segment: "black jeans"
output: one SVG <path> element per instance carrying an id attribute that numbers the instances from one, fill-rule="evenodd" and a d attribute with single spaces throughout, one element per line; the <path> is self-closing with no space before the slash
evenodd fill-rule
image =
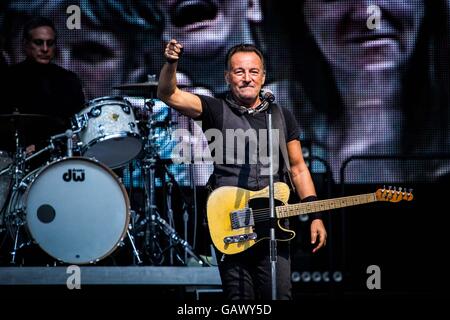
<path id="1" fill-rule="evenodd" d="M 241 253 L 232 255 L 224 255 L 218 251 L 217 258 L 219 261 L 219 269 L 225 297 L 230 300 L 254 300 L 258 299 L 265 300 L 269 300 L 272 298 L 271 273 L 271 269 L 269 249 L 269 240 L 263 240 L 252 247 Z M 277 300 L 288 300 L 292 299 L 291 270 L 291 265 L 289 251 L 289 244 L 286 242 L 278 242 L 277 249 Z"/>

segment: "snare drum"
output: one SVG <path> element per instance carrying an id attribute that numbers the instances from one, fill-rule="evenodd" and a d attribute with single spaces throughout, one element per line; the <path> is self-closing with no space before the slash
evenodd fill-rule
<path id="1" fill-rule="evenodd" d="M 118 247 L 125 237 L 130 218 L 130 208 L 128 196 L 124 187 L 112 170 L 95 160 L 79 157 L 69 157 L 54 161 L 43 168 L 39 169 L 25 177 L 21 185 L 26 185 L 26 190 L 14 198 L 18 202 L 13 207 L 22 209 L 25 213 L 26 225 L 33 240 L 49 255 L 62 262 L 74 264 L 83 264 L 94 263 L 108 256 Z"/>
<path id="2" fill-rule="evenodd" d="M 80 130 L 79 135 L 79 139 L 81 143 L 81 152 L 83 156 L 95 158 L 109 167 L 114 169 L 123 166 L 136 157 L 141 151 L 143 144 L 137 124 L 132 106 L 128 101 L 120 97 L 101 97 L 88 102 L 85 108 L 75 116 L 75 121 L 76 125 Z"/>

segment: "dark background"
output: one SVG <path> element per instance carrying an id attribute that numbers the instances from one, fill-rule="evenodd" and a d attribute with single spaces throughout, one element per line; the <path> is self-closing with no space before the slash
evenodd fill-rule
<path id="1" fill-rule="evenodd" d="M 266 0 L 261 2 L 262 20 L 251 27 L 252 40 L 263 49 L 267 59 L 268 83 L 278 83 L 277 102 L 293 111 L 301 129 L 305 157 L 309 161 L 320 199 L 374 192 L 385 185 L 413 188 L 414 200 L 410 202 L 392 203 L 374 203 L 325 213 L 325 220 L 329 233 L 328 246 L 312 257 L 308 233 L 308 222 L 293 218 L 293 227 L 299 232 L 292 244 L 292 252 L 294 297 L 299 299 L 318 296 L 323 298 L 360 297 L 378 298 L 417 297 L 428 299 L 445 297 L 448 288 L 447 237 L 447 201 L 449 188 L 448 99 L 448 72 L 434 82 L 442 94 L 435 104 L 421 89 L 423 82 L 428 82 L 424 74 L 418 73 L 407 79 L 418 86 L 407 86 L 409 91 L 400 94 L 411 98 L 403 100 L 401 108 L 407 113 L 408 124 L 406 133 L 398 132 L 399 148 L 394 144 L 381 145 L 375 153 L 381 157 L 373 161 L 365 161 L 354 169 L 362 172 L 342 181 L 339 164 L 330 168 L 329 163 L 335 163 L 337 154 L 327 149 L 317 137 L 317 131 L 328 137 L 336 132 L 329 129 L 342 107 L 342 102 L 324 57 L 314 60 L 319 55 L 303 22 L 303 2 L 288 3 Z M 98 1 L 96 6 L 84 1 L 70 1 L 80 6 L 82 14 L 82 30 L 58 29 L 61 51 L 56 62 L 76 72 L 81 78 L 88 99 L 117 94 L 112 88 L 116 84 L 146 81 L 146 74 L 158 74 L 162 61 L 162 54 L 165 41 L 161 35 L 162 20 L 158 20 L 148 9 L 154 3 L 118 1 L 123 7 L 114 7 L 114 1 Z M 65 11 L 68 4 L 63 1 L 1 1 L 2 34 L 5 41 L 4 54 L 8 63 L 15 63 L 21 60 L 18 38 L 22 20 L 37 13 L 64 21 L 69 16 Z M 204 255 L 209 253 L 208 239 L 203 226 L 206 192 L 203 185 L 211 171 L 211 164 L 197 167 L 198 215 L 190 213 L 188 242 L 197 244 L 195 249 Z M 190 80 L 189 90 L 205 90 L 213 96 L 221 93 L 213 83 L 201 81 L 203 74 L 218 74 L 219 80 L 223 73 L 223 66 L 218 63 L 211 69 L 206 68 L 199 74 L 195 68 L 197 62 L 193 59 L 183 62 L 182 69 Z M 85 27 L 91 13 L 97 15 L 95 29 L 117 35 L 117 42 L 96 43 L 97 35 L 89 42 L 83 39 L 90 29 Z M 426 7 L 426 15 L 438 12 L 440 17 L 427 25 L 430 30 L 442 30 L 441 21 L 448 22 L 448 1 L 433 1 L 433 6 Z M 426 51 L 415 56 L 414 66 L 426 69 L 433 67 L 427 57 L 436 53 L 425 42 L 418 42 L 416 52 Z M 381 290 L 370 290 L 366 288 L 367 268 L 372 264 L 381 268 Z M 184 202 L 179 192 L 175 191 L 173 204 L 177 232 L 184 234 L 182 219 Z M 436 40 L 444 58 L 432 65 L 440 70 L 448 70 L 449 37 Z M 139 212 L 142 208 L 142 178 L 139 174 L 134 177 L 133 209 Z M 191 195 L 185 167 L 171 166 L 178 182 Z M 382 157 L 400 155 L 395 165 L 403 169 L 387 175 L 378 169 L 389 168 L 391 163 Z M 104 264 L 128 264 L 127 258 L 121 258 L 120 253 L 105 260 Z M 165 216 L 164 192 L 160 184 L 157 190 L 160 210 Z M 130 187 L 129 172 L 118 170 L 118 175 L 123 175 L 126 186 Z M 63 63 L 63 49 L 73 58 Z M 162 158 L 170 158 L 170 149 L 161 151 Z M 308 280 L 308 273 L 321 275 L 315 280 Z M 425 104 L 410 104 L 420 98 L 427 100 Z M 381 118 L 374 115 L 371 121 L 377 126 Z M 192 239 L 195 220 L 197 224 L 196 240 Z M 322 278 L 326 271 L 331 277 L 329 283 Z M 117 53 L 106 45 L 122 47 Z M 112 68 L 113 78 L 105 69 L 105 64 Z M 418 1 L 417 10 L 422 9 L 425 2 Z M 343 129 L 353 121 L 346 119 Z M 139 17 L 147 22 L 139 26 Z M 362 154 L 349 152 L 346 157 Z M 327 120 L 323 121 L 323 114 L 329 114 Z M 404 88 L 404 83 L 398 83 L 398 88 Z M 129 21 L 123 24 L 124 14 Z M 217 5 L 218 1 L 204 1 Z M 418 155 L 426 160 L 416 160 Z M 361 91 L 368 90 L 361 84 Z M 394 136 L 397 132 L 385 132 Z"/>

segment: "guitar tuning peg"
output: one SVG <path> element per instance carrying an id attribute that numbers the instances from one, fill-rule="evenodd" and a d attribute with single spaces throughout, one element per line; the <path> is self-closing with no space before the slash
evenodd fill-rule
<path id="1" fill-rule="evenodd" d="M 402 187 L 399 187 L 398 190 L 400 193 L 402 191 Z"/>
<path id="2" fill-rule="evenodd" d="M 385 184 L 384 186 L 383 184 L 382 192 L 384 192 L 386 188 Z"/>

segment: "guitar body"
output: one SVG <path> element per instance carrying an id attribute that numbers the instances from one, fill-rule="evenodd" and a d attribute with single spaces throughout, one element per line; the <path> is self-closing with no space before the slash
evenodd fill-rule
<path id="1" fill-rule="evenodd" d="M 207 215 L 210 234 L 213 242 L 216 248 L 223 253 L 230 255 L 242 252 L 249 248 L 261 240 L 270 238 L 270 223 L 268 219 L 263 220 L 261 217 L 271 215 L 268 211 L 269 205 L 269 188 L 267 187 L 261 190 L 253 191 L 236 187 L 225 186 L 217 189 L 212 192 L 208 199 L 207 206 Z M 254 225 L 233 229 L 232 222 L 231 213 L 246 208 L 251 208 L 253 213 Z M 274 195 L 275 201 L 275 206 L 286 205 L 289 198 L 290 192 L 289 187 L 284 183 L 278 182 L 274 184 L 275 191 Z M 295 232 L 282 227 L 279 220 L 276 236 L 278 240 L 287 240 L 291 239 L 295 236 Z M 256 233 L 256 239 L 245 240 L 234 243 L 225 243 L 224 239 L 229 238 L 237 237 Z"/>

